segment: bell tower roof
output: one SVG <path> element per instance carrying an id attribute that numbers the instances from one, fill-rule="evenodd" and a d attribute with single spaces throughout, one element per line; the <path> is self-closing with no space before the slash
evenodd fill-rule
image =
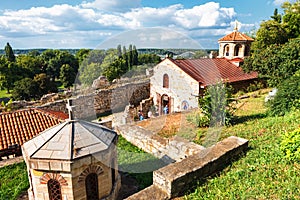
<path id="1" fill-rule="evenodd" d="M 239 41 L 243 41 L 247 42 L 245 41 L 253 42 L 254 40 L 254 39 L 250 37 L 245 34 L 241 33 L 236 29 L 234 31 L 219 39 L 218 41 L 219 43 L 222 42 L 230 42 Z"/>

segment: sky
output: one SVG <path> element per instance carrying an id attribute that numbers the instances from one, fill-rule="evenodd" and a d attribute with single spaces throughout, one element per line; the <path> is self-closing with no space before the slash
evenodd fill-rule
<path id="1" fill-rule="evenodd" d="M 259 24 L 264 20 L 269 20 L 276 7 L 282 14 L 281 5 L 284 0 L 226 0 L 218 1 L 196 0 L 87 0 L 17 0 L 1 0 L 0 9 L 0 48 L 9 42 L 13 49 L 51 48 L 55 49 L 78 48 L 115 48 L 119 44 L 123 45 L 134 44 L 138 48 L 195 48 L 214 49 L 218 48 L 217 40 L 229 33 L 237 26 L 240 32 L 249 33 L 259 28 Z"/>

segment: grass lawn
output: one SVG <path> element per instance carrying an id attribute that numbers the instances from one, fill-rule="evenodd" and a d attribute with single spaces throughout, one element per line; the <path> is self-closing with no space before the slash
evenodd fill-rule
<path id="1" fill-rule="evenodd" d="M 263 96 L 260 97 L 241 100 L 244 104 L 236 114 L 238 116 L 236 124 L 223 129 L 220 140 L 229 136 L 233 135 L 244 138 L 249 139 L 249 149 L 245 156 L 241 158 L 237 161 L 232 163 L 216 176 L 208 178 L 204 183 L 199 182 L 195 188 L 187 193 L 182 199 L 273 199 L 300 199 L 300 163 L 290 163 L 283 159 L 283 155 L 279 148 L 280 148 L 281 137 L 283 133 L 293 130 L 300 126 L 300 112 L 294 112 L 282 117 L 270 117 L 265 114 L 265 109 L 263 105 Z M 196 139 L 201 140 L 201 138 Z"/>
<path id="2" fill-rule="evenodd" d="M 15 164 L 1 168 L 0 169 L 0 198 L 1 200 L 16 199 L 21 193 L 23 191 L 27 190 L 29 187 L 29 182 L 28 180 L 26 166 L 24 162 L 16 164 Z"/>

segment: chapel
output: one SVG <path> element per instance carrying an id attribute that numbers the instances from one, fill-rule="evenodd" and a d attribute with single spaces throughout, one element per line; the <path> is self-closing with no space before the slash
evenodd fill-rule
<path id="1" fill-rule="evenodd" d="M 23 144 L 22 148 L 23 156 L 27 166 L 28 174 L 30 185 L 28 192 L 30 200 L 71 200 L 76 199 L 97 200 L 95 199 L 111 200 L 116 199 L 121 185 L 121 179 L 118 172 L 117 157 L 117 150 L 116 146 L 118 138 L 115 132 L 100 125 L 74 118 L 72 111 L 72 99 L 68 100 L 69 117 L 66 121 L 44 131 L 35 137 Z"/>
<path id="2" fill-rule="evenodd" d="M 174 59 L 167 57 L 154 67 L 153 71 L 153 75 L 150 79 L 150 95 L 153 99 L 154 104 L 158 110 L 158 114 L 164 114 L 163 109 L 167 109 L 169 113 L 174 112 L 179 112 L 194 108 L 198 108 L 198 101 L 203 95 L 206 88 L 219 82 L 228 83 L 235 89 L 235 91 L 246 88 L 259 78 L 257 72 L 252 72 L 248 73 L 244 72 L 240 65 L 243 62 L 244 58 L 250 55 L 250 45 L 254 40 L 245 34 L 238 32 L 237 27 L 232 32 L 218 40 L 219 44 L 219 53 L 218 57 L 194 59 Z"/>

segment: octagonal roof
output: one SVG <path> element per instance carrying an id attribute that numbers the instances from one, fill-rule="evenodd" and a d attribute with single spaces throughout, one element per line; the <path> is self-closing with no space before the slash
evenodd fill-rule
<path id="1" fill-rule="evenodd" d="M 109 148 L 109 147 L 117 136 L 117 134 L 113 131 L 95 123 L 79 120 L 68 120 L 63 123 L 46 130 L 27 142 L 23 146 L 23 152 L 25 156 L 31 159 L 40 159 L 63 160 L 72 160 L 88 155 L 103 151 Z"/>

